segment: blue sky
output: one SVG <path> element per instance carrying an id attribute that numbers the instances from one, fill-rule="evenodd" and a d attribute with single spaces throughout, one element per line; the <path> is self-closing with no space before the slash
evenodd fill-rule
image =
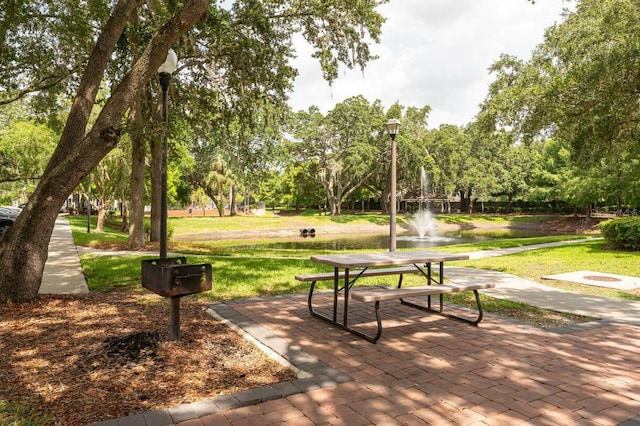
<path id="1" fill-rule="evenodd" d="M 403 105 L 421 107 L 429 104 L 432 108 L 428 125 L 433 128 L 443 124 L 464 125 L 472 121 L 478 110 L 478 105 L 483 101 L 492 78 L 487 69 L 503 52 L 527 60 L 535 46 L 543 41 L 544 29 L 562 21 L 562 9 L 574 7 L 574 2 L 565 0 L 537 0 L 533 6 L 528 0 L 392 0 L 378 10 L 388 19 L 384 25 L 381 43 L 373 46 L 373 52 L 380 57 L 363 71 L 343 69 L 331 88 L 323 79 L 317 62 L 310 57 L 311 49 L 300 42 L 296 44 L 299 54 L 295 64 L 300 72 L 290 103 L 294 110 L 306 109 L 315 104 L 325 113 L 338 103 L 351 96 L 362 94 L 370 101 L 380 99 L 386 109 L 396 101 Z"/>

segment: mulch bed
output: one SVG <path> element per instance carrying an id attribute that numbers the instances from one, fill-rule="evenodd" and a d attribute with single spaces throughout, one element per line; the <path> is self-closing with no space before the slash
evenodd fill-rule
<path id="1" fill-rule="evenodd" d="M 169 301 L 156 295 L 137 295 L 109 293 L 74 296 L 41 296 L 35 303 L 3 305 L 0 311 L 0 351 L 2 355 L 2 367 L 0 371 L 0 400 L 21 404 L 35 411 L 36 424 L 41 424 L 43 415 L 51 418 L 51 424 L 82 425 L 155 409 L 168 407 L 261 386 L 295 379 L 294 373 L 270 359 L 256 347 L 204 312 L 205 303 L 189 297 L 181 299 L 181 341 L 169 341 Z M 13 421 L 0 413 L 0 425 Z"/>

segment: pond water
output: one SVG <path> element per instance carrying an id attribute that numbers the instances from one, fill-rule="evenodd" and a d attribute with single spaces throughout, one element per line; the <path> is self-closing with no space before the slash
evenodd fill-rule
<path id="1" fill-rule="evenodd" d="M 267 243 L 253 244 L 246 245 L 253 247 L 284 249 L 340 250 L 375 249 L 389 249 L 389 234 L 350 235 L 342 237 L 330 236 L 301 236 L 290 238 L 274 239 Z M 518 238 L 542 236 L 540 232 L 526 230 L 494 229 L 490 230 L 484 229 L 473 229 L 475 230 L 447 232 L 439 235 L 422 238 L 410 233 L 398 234 L 396 240 L 397 249 L 418 248 L 429 248 L 438 246 L 458 244 L 483 241 L 493 239 Z"/>

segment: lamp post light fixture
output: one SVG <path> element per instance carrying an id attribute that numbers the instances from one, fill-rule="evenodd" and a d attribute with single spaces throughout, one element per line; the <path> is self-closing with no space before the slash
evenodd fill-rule
<path id="1" fill-rule="evenodd" d="M 164 125 L 162 137 L 161 182 L 161 212 L 160 235 L 160 259 L 167 259 L 167 217 L 168 213 L 167 190 L 167 143 L 168 121 L 168 89 L 171 82 L 173 72 L 175 71 L 177 63 L 177 56 L 173 49 L 169 49 L 165 62 L 158 68 L 159 82 L 162 88 L 162 118 Z"/>
<path id="2" fill-rule="evenodd" d="M 164 126 L 162 136 L 161 180 L 161 212 L 160 235 L 160 259 L 163 260 L 167 259 L 167 228 L 168 212 L 167 189 L 167 150 L 168 116 L 168 89 L 172 78 L 172 74 L 175 70 L 177 65 L 177 56 L 173 49 L 169 49 L 165 62 L 158 68 L 159 82 L 162 89 L 162 118 Z M 180 340 L 180 296 L 171 297 L 170 318 L 170 340 Z"/>
<path id="3" fill-rule="evenodd" d="M 390 233 L 389 252 L 396 252 L 396 160 L 396 138 L 401 124 L 399 120 L 394 118 L 395 119 L 389 119 L 386 124 L 387 132 L 391 139 L 391 153 L 390 176 Z"/>

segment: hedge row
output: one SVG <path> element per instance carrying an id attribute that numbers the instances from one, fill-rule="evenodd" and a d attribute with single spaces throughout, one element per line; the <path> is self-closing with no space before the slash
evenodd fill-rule
<path id="1" fill-rule="evenodd" d="M 615 248 L 623 250 L 634 251 L 640 251 L 640 217 L 628 217 L 626 218 L 617 218 L 608 220 L 600 223 L 599 228 L 606 241 Z"/>

